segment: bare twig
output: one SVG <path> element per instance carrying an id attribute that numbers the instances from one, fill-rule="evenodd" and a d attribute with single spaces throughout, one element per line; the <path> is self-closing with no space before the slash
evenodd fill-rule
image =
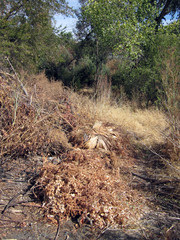
<path id="1" fill-rule="evenodd" d="M 8 208 L 18 206 L 16 205 L 21 205 L 27 207 L 35 207 L 42 208 L 42 205 L 38 204 L 30 204 L 35 202 L 34 201 L 19 201 L 21 202 L 12 203 L 8 205 Z"/>
<path id="2" fill-rule="evenodd" d="M 73 130 L 74 128 L 70 122 L 64 117 L 60 114 L 58 115 L 61 117 Z"/>
<path id="3" fill-rule="evenodd" d="M 8 208 L 11 207 L 11 203 L 20 195 L 22 194 L 22 191 L 20 192 L 11 198 L 8 203 L 4 208 L 1 213 L 3 215 Z"/>
<path id="4" fill-rule="evenodd" d="M 15 101 L 14 114 L 13 125 L 15 125 L 16 121 L 17 114 L 18 104 L 18 96 L 19 98 L 18 94 L 18 92 L 15 97 Z"/>
<path id="5" fill-rule="evenodd" d="M 100 236 L 104 236 L 103 235 L 106 231 L 110 230 L 110 226 L 106 226 L 108 227 L 105 227 L 97 237 L 96 240 L 97 240 L 102 237 Z"/>
<path id="6" fill-rule="evenodd" d="M 6 204 L 6 205 L 2 211 L 1 214 L 3 215 L 8 208 L 14 205 L 12 203 L 18 196 L 23 195 L 24 196 L 26 194 L 31 190 L 33 186 L 28 186 L 27 188 L 21 191 L 15 195 L 9 200 L 8 204 Z"/>
<path id="7" fill-rule="evenodd" d="M 56 214 L 55 218 L 57 221 L 58 225 L 56 233 L 54 240 L 57 240 L 59 234 L 60 228 L 60 222 L 58 214 L 57 216 Z"/>
<path id="8" fill-rule="evenodd" d="M 13 66 L 8 57 L 6 57 L 6 59 L 11 67 L 15 75 L 17 80 L 21 87 L 26 96 L 28 97 L 28 93 L 21 81 L 18 76 Z"/>
<path id="9" fill-rule="evenodd" d="M 169 216 L 168 219 L 173 220 L 175 220 L 180 221 L 180 218 L 176 217 L 173 217 Z"/>
<path id="10" fill-rule="evenodd" d="M 148 181 L 157 185 L 170 183 L 174 182 L 178 182 L 176 183 L 180 182 L 180 180 L 178 179 L 174 179 L 160 180 L 156 179 L 143 176 L 136 173 L 132 172 L 132 175 L 142 179 L 146 181 Z"/>
<path id="11" fill-rule="evenodd" d="M 152 152 L 153 154 L 157 156 L 163 161 L 172 169 L 176 172 L 180 173 L 180 170 L 171 165 L 168 161 L 159 154 L 153 150 L 148 147 L 144 144 L 148 150 Z"/>

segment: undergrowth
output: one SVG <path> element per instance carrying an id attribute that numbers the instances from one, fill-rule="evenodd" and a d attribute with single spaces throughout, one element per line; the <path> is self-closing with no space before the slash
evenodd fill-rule
<path id="1" fill-rule="evenodd" d="M 1 72 L 0 77 L 0 157 L 5 160 L 7 156 L 15 157 L 39 154 L 45 156 L 43 166 L 36 181 L 35 197 L 43 202 L 43 214 L 53 222 L 57 214 L 60 219 L 77 218 L 80 224 L 88 222 L 102 229 L 110 225 L 114 227 L 131 224 L 142 217 L 142 212 L 146 205 L 144 197 L 135 190 L 131 189 L 129 185 L 132 171 L 135 161 L 134 147 L 131 141 L 151 148 L 156 145 L 168 146 L 170 159 L 172 155 L 172 148 L 176 149 L 173 153 L 179 154 L 176 143 L 179 136 L 169 134 L 171 129 L 165 114 L 158 110 L 134 110 L 129 106 L 125 105 L 120 108 L 115 104 L 111 104 L 104 101 L 94 101 L 84 96 L 79 95 L 71 90 L 66 88 L 59 82 L 49 82 L 42 73 L 37 76 L 21 76 L 25 88 L 28 94 L 26 94 L 16 80 L 16 76 Z M 47 161 L 50 155 L 60 156 L 61 161 L 57 166 Z"/>

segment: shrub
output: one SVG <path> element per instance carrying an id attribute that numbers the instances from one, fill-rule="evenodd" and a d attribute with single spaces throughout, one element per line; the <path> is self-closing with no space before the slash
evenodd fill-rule
<path id="1" fill-rule="evenodd" d="M 95 72 L 96 70 L 95 65 L 92 60 L 88 57 L 85 57 L 79 61 L 77 65 L 76 65 L 72 71 L 72 86 L 79 89 L 85 87 L 91 87 L 93 84 L 95 76 Z"/>
<path id="2" fill-rule="evenodd" d="M 45 99 L 40 85 L 43 82 L 36 83 L 36 93 L 32 92 L 33 87 L 27 91 L 32 95 L 28 96 L 24 95 L 18 84 L 17 85 L 15 76 L 1 73 L 0 82 L 0 154 L 1 157 L 6 155 L 17 156 L 23 156 L 28 154 L 55 153 L 59 153 L 71 147 L 64 133 L 63 128 L 69 127 L 71 124 L 71 111 L 68 106 L 62 109 L 60 102 L 67 96 L 65 92 L 63 92 L 62 88 L 56 88 L 56 96 L 54 91 L 54 101 L 49 102 L 47 98 Z M 43 84 L 49 85 L 48 81 L 42 74 L 44 80 Z M 60 94 L 59 89 L 63 95 L 59 95 Z M 41 91 L 41 95 L 37 94 Z M 67 117 L 69 120 L 65 121 Z M 34 94 L 36 95 L 33 99 Z M 59 97 L 55 100 L 57 96 Z"/>

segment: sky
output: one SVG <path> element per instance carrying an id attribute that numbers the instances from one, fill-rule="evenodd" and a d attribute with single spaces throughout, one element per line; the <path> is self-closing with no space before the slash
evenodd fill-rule
<path id="1" fill-rule="evenodd" d="M 62 28 L 66 27 L 66 31 L 69 32 L 73 32 L 73 28 L 75 28 L 77 20 L 77 18 L 73 17 L 68 17 L 61 15 L 56 15 L 54 16 L 55 20 L 55 26 L 58 27 L 59 27 L 61 24 Z M 81 6 L 80 5 L 78 0 L 68 0 L 69 6 L 75 8 L 73 9 L 77 9 Z M 164 23 L 165 25 L 170 23 L 171 21 L 171 16 L 166 16 L 166 21 L 164 21 Z"/>
<path id="2" fill-rule="evenodd" d="M 56 27 L 59 27 L 61 25 L 62 27 L 66 27 L 66 31 L 69 32 L 69 31 L 72 32 L 73 28 L 75 28 L 77 20 L 77 18 L 62 16 L 64 15 L 55 15 L 54 17 L 56 22 L 55 23 Z M 69 6 L 75 8 L 73 9 L 78 9 L 80 6 L 79 2 L 77 1 L 79 0 L 68 0 Z"/>

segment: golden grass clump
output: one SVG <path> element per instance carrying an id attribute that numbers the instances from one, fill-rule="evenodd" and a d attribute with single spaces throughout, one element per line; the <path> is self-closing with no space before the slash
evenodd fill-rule
<path id="1" fill-rule="evenodd" d="M 47 218 L 53 221 L 55 216 L 58 215 L 61 220 L 65 220 L 69 218 L 77 218 L 80 225 L 81 224 L 87 222 L 97 227 L 102 228 L 108 226 L 115 227 L 126 224 L 130 221 L 138 220 L 141 216 L 141 211 L 143 207 L 144 199 L 134 190 L 132 190 L 119 174 L 118 171 L 111 168 L 109 163 L 110 159 L 107 157 L 102 156 L 101 152 L 92 150 L 86 150 L 78 149 L 68 152 L 66 160 L 61 162 L 59 165 L 55 165 L 45 162 L 38 179 L 36 183 L 37 187 L 36 192 L 39 198 L 43 199 L 45 214 Z"/>

